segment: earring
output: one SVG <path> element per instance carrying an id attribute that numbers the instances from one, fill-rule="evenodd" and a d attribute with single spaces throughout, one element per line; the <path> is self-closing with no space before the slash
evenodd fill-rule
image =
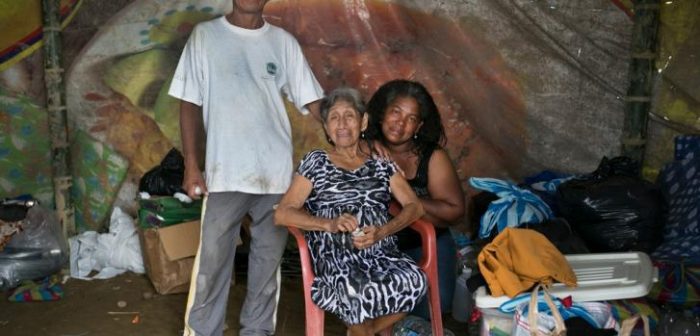
<path id="1" fill-rule="evenodd" d="M 365 133 L 363 130 L 360 135 L 361 138 L 364 139 L 365 139 Z"/>
<path id="2" fill-rule="evenodd" d="M 413 139 L 416 140 L 418 139 L 418 133 L 414 133 Z"/>
<path id="3" fill-rule="evenodd" d="M 327 140 L 329 144 L 333 145 L 333 143 L 332 139 L 328 136 L 327 135 Z"/>

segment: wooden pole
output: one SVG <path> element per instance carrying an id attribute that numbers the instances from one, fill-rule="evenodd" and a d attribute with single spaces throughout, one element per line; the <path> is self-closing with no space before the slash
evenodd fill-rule
<path id="1" fill-rule="evenodd" d="M 657 48 L 660 2 L 659 0 L 635 0 L 634 5 L 634 21 L 632 39 L 630 69 L 630 85 L 625 98 L 626 104 L 622 140 L 622 154 L 636 160 L 641 164 L 643 163 L 647 133 L 648 117 L 651 106 L 651 96 L 653 80 L 655 73 L 655 61 L 657 57 Z"/>
<path id="2" fill-rule="evenodd" d="M 67 113 L 65 102 L 65 91 L 63 82 L 62 53 L 60 9 L 60 0 L 42 0 L 43 20 L 44 78 L 45 83 L 51 147 L 51 162 L 53 177 L 55 206 L 60 220 L 64 236 L 68 238 L 76 233 L 73 205 L 71 194 L 72 179 L 70 165 L 70 153 L 68 140 Z"/>

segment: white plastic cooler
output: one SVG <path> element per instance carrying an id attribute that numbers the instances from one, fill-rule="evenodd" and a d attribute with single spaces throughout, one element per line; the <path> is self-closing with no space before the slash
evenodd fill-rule
<path id="1" fill-rule="evenodd" d="M 561 298 L 572 296 L 573 300 L 578 302 L 593 301 L 601 301 L 634 298 L 642 297 L 649 293 L 653 283 L 658 280 L 658 271 L 652 264 L 649 256 L 641 252 L 629 252 L 625 253 L 605 253 L 570 255 L 565 256 L 576 275 L 578 287 L 570 288 L 560 283 L 556 283 L 551 287 L 550 294 Z M 486 289 L 483 285 L 474 293 L 476 306 L 480 308 L 496 308 L 510 299 L 506 296 L 494 297 L 487 294 Z"/>

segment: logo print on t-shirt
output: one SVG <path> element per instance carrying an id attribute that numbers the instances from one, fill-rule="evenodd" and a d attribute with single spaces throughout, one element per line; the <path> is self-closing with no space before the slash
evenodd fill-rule
<path id="1" fill-rule="evenodd" d="M 274 76 L 275 75 L 277 71 L 277 67 L 274 63 L 270 62 L 269 61 L 266 65 L 266 67 L 267 73 Z"/>

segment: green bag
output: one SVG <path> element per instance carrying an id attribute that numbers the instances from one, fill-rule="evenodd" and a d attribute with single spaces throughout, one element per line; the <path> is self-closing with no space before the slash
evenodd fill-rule
<path id="1" fill-rule="evenodd" d="M 201 211 L 202 203 L 202 199 L 194 200 L 190 203 L 180 202 L 177 198 L 173 197 L 153 197 L 149 199 L 143 199 L 139 200 L 139 204 L 141 209 L 147 209 L 153 211 L 157 213 L 163 213 L 168 211 L 192 208 L 200 209 L 198 210 Z"/>
<path id="2" fill-rule="evenodd" d="M 191 203 L 183 203 L 173 197 L 158 197 L 139 201 L 140 207 L 138 214 L 139 227 L 146 229 L 164 227 L 189 221 L 197 220 L 201 218 L 202 200 L 196 200 Z"/>

